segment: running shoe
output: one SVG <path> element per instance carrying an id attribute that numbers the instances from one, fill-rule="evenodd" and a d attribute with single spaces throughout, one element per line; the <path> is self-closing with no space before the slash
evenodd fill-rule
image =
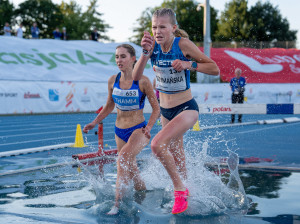
<path id="1" fill-rule="evenodd" d="M 172 214 L 178 214 L 184 212 L 188 207 L 188 200 L 189 192 L 187 188 L 186 189 L 185 191 L 174 191 L 175 200 L 174 205 L 172 210 Z"/>
<path id="2" fill-rule="evenodd" d="M 119 212 L 119 208 L 117 206 L 113 206 L 109 212 L 108 211 L 107 215 L 117 215 Z"/>

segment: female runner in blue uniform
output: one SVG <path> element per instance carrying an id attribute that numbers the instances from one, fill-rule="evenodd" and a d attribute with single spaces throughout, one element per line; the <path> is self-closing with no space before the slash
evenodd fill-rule
<path id="1" fill-rule="evenodd" d="M 152 88 L 152 85 L 149 79 L 141 74 L 141 79 L 138 81 L 133 81 L 132 74 L 133 68 L 136 61 L 135 49 L 131 45 L 123 44 L 116 48 L 115 60 L 121 72 L 116 75 L 111 76 L 108 81 L 108 96 L 106 104 L 103 109 L 94 120 L 94 121 L 86 125 L 82 131 L 86 133 L 93 128 L 113 111 L 115 104 L 117 109 L 117 118 L 115 124 L 115 138 L 118 151 L 116 193 L 115 204 L 108 214 L 113 215 L 118 213 L 120 201 L 122 197 L 122 191 L 121 189 L 127 186 L 129 181 L 132 179 L 134 183 L 135 190 L 146 190 L 145 184 L 140 177 L 136 161 L 136 156 L 149 142 L 150 137 L 150 132 L 155 122 L 159 115 L 159 106 L 155 95 Z M 152 113 L 148 122 L 146 122 L 143 113 L 144 103 L 146 95 L 152 108 Z"/>
<path id="2" fill-rule="evenodd" d="M 184 133 L 193 126 L 198 119 L 198 106 L 191 93 L 190 84 L 190 70 L 201 72 L 212 75 L 219 75 L 219 69 L 214 61 L 203 54 L 195 44 L 188 39 L 179 37 L 181 30 L 178 29 L 174 10 L 163 8 L 155 11 L 152 17 L 152 28 L 153 38 L 149 32 L 145 31 L 141 43 L 143 50 L 143 54 L 138 61 L 134 68 L 133 75 L 133 80 L 141 80 L 141 75 L 150 57 L 153 69 L 156 74 L 156 87 L 160 93 L 160 99 L 161 117 L 163 128 L 153 139 L 151 143 L 151 149 L 164 166 L 172 180 L 174 187 L 174 193 L 175 199 L 172 213 L 177 214 L 183 212 L 187 209 L 189 192 L 182 181 L 182 177 L 186 179 L 185 153 L 182 146 Z"/>

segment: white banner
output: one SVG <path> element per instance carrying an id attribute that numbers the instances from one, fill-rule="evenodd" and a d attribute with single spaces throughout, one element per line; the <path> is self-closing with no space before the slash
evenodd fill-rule
<path id="1" fill-rule="evenodd" d="M 61 81 L 106 82 L 110 76 L 119 72 L 115 62 L 115 53 L 116 47 L 122 43 L 102 43 L 94 41 L 81 40 L 75 41 L 64 41 L 49 39 L 40 39 L 36 40 L 11 37 L 0 36 L 0 80 L 16 80 L 39 81 Z M 154 73 L 149 63 L 143 73 L 153 81 Z M 141 56 L 141 47 L 129 42 L 135 48 L 137 56 Z"/>
<path id="2" fill-rule="evenodd" d="M 0 81 L 0 114 L 46 113 L 57 112 L 77 112 L 94 111 L 106 103 L 108 90 L 107 83 L 83 82 L 52 82 L 10 81 Z M 246 89 L 245 96 L 245 101 L 244 105 L 249 105 L 248 111 L 253 111 L 252 104 L 283 103 L 300 103 L 300 84 L 249 84 Z M 228 106 L 222 104 L 231 104 L 231 91 L 227 84 L 192 84 L 191 86 L 193 95 L 199 105 L 203 107 L 203 112 L 208 113 L 224 112 Z M 220 104 L 219 106 L 210 104 Z M 230 108 L 235 111 L 235 107 Z M 228 110 L 228 113 L 233 112 Z M 258 113 L 265 113 L 263 111 Z"/>
<path id="3" fill-rule="evenodd" d="M 270 103 L 274 104 L 289 103 L 300 103 L 300 84 L 247 84 L 245 87 L 244 99 L 244 103 L 249 104 L 263 104 Z M 192 92 L 198 104 L 215 104 L 219 103 L 222 104 L 226 104 L 231 103 L 231 91 L 229 83 L 222 83 L 220 84 L 191 84 Z"/>
<path id="4" fill-rule="evenodd" d="M 106 104 L 107 90 L 107 81 L 111 75 L 116 74 L 120 71 L 115 62 L 115 48 L 121 43 L 110 43 L 106 44 L 93 41 L 69 41 L 49 40 L 45 39 L 41 40 L 32 40 L 0 36 L 0 114 L 46 113 L 57 112 L 68 112 L 91 111 L 97 110 L 100 106 Z M 264 104 L 271 103 L 275 104 L 286 103 L 300 103 L 300 84 L 246 84 L 245 104 Z M 192 92 L 198 104 L 231 104 L 231 91 L 228 83 L 222 83 L 220 84 L 191 84 Z M 149 63 L 145 70 L 144 74 L 149 77 L 151 81 L 154 79 L 154 73 Z M 138 57 L 141 53 L 141 48 L 131 43 L 135 47 Z"/>

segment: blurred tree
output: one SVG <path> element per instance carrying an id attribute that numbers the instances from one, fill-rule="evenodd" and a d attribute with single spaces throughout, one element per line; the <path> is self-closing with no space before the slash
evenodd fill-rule
<path id="1" fill-rule="evenodd" d="M 11 4 L 9 0 L 0 0 L 0 33 L 4 32 L 2 31 L 6 21 L 7 22 L 11 24 L 9 25 L 15 25 L 10 23 L 14 22 L 12 20 L 14 12 L 14 7 L 12 3 Z"/>
<path id="2" fill-rule="evenodd" d="M 269 2 L 262 3 L 260 0 L 253 6 L 251 8 L 249 12 L 250 18 L 250 23 L 252 23 L 251 34 L 250 39 L 257 41 L 272 41 L 276 40 L 281 41 L 293 41 L 297 39 L 296 37 L 297 31 L 289 30 L 289 23 L 286 18 L 282 18 L 280 11 L 276 5 L 275 7 Z"/>
<path id="3" fill-rule="evenodd" d="M 129 40 L 139 45 L 143 36 L 144 30 L 148 30 L 151 34 L 151 29 L 152 15 L 154 11 L 160 8 L 171 8 L 175 11 L 178 24 L 179 24 L 179 28 L 185 30 L 189 35 L 189 39 L 195 42 L 203 41 L 203 10 L 198 12 L 196 9 L 198 4 L 192 0 L 165 0 L 161 6 L 153 8 L 148 8 L 142 13 L 141 17 L 137 20 L 139 26 L 133 29 L 136 34 Z M 216 32 L 218 20 L 217 17 L 217 11 L 211 6 L 211 33 L 213 34 Z M 212 35 L 213 41 L 214 39 Z"/>
<path id="4" fill-rule="evenodd" d="M 100 39 L 105 40 L 110 40 L 110 38 L 104 34 L 110 26 L 103 21 L 100 17 L 103 15 L 101 13 L 97 12 L 96 7 L 97 9 L 97 4 L 98 0 L 90 0 L 90 4 L 85 12 L 82 12 L 81 6 L 77 4 L 75 0 L 71 0 L 69 4 L 62 2 L 60 6 L 60 9 L 63 15 L 63 21 L 62 26 L 67 27 L 67 32 L 69 36 L 69 39 L 89 39 L 90 34 L 95 26 L 100 34 Z"/>
<path id="5" fill-rule="evenodd" d="M 15 10 L 15 15 L 16 19 L 23 23 L 23 25 L 26 29 L 26 33 L 24 35 L 25 38 L 30 38 L 31 36 L 30 29 L 33 23 L 36 22 L 38 27 L 40 31 L 39 38 L 53 38 L 53 34 L 52 34 L 56 27 L 61 25 L 63 21 L 63 16 L 57 4 L 53 4 L 51 0 L 28 0 L 18 5 L 20 6 Z"/>
<path id="6" fill-rule="evenodd" d="M 230 2 L 225 4 L 225 8 L 224 12 L 221 13 L 221 17 L 219 22 L 218 25 L 218 30 L 215 35 L 216 40 L 223 41 L 238 41 L 249 40 L 250 36 L 250 31 L 252 27 L 252 26 L 249 22 L 249 13 L 247 9 L 247 0 L 233 0 Z"/>

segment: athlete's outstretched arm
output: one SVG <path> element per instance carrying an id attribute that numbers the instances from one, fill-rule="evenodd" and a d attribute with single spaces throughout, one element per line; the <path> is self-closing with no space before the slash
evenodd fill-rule
<path id="1" fill-rule="evenodd" d="M 112 112 L 115 106 L 115 104 L 112 97 L 112 87 L 114 83 L 116 76 L 117 75 L 112 75 L 108 81 L 108 95 L 106 104 L 104 107 L 94 120 L 90 123 L 86 125 L 85 126 L 83 130 L 84 133 L 88 133 L 88 131 L 92 129 L 98 124 Z"/>
<path id="2" fill-rule="evenodd" d="M 144 35 L 141 41 L 141 46 L 144 51 L 145 49 L 145 52 L 142 52 L 141 56 L 135 65 L 133 71 L 132 76 L 134 81 L 140 80 L 143 74 L 144 70 L 145 67 L 151 55 L 152 51 L 152 47 L 154 43 L 154 39 L 150 34 L 149 32 L 145 31 L 144 30 Z M 148 55 L 147 53 L 148 51 Z"/>
<path id="3" fill-rule="evenodd" d="M 192 60 L 196 62 L 197 62 L 198 65 L 196 71 L 211 75 L 219 75 L 220 71 L 217 65 L 212 59 L 208 57 L 203 53 L 200 50 L 193 42 L 188 39 L 182 38 L 179 43 L 179 46 L 185 56 L 185 57 L 194 59 Z M 190 64 L 185 63 L 185 69 L 190 68 Z"/>

